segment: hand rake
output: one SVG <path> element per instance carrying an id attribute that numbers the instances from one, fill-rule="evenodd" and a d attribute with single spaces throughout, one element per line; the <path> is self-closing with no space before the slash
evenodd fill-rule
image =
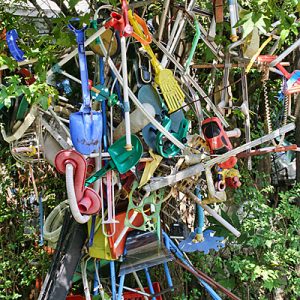
<path id="1" fill-rule="evenodd" d="M 144 49 L 150 57 L 150 60 L 154 70 L 155 74 L 154 82 L 158 85 L 167 104 L 170 114 L 181 107 L 185 97 L 183 92 L 177 82 L 171 70 L 163 68 L 156 57 L 152 49 L 149 44 L 142 44 Z M 134 14 L 129 9 L 128 14 L 129 20 L 136 34 L 143 38 L 151 36 L 149 32 L 142 32 L 141 25 L 143 24 L 144 20 L 139 17 L 138 15 Z M 144 28 L 146 27 L 142 26 Z"/>

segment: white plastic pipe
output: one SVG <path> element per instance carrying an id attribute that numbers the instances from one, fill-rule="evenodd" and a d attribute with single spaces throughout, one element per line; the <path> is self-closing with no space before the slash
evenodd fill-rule
<path id="1" fill-rule="evenodd" d="M 125 148 L 128 152 L 132 150 L 131 138 L 130 123 L 130 107 L 128 91 L 128 82 L 127 65 L 127 61 L 126 50 L 127 52 L 126 43 L 126 39 L 124 35 L 122 38 L 121 36 L 121 52 L 122 66 L 123 86 L 123 92 L 124 112 L 125 123 L 126 133 L 126 144 Z"/>
<path id="2" fill-rule="evenodd" d="M 53 243 L 55 243 L 58 241 L 60 233 L 62 226 L 65 209 L 69 206 L 68 204 L 68 200 L 65 200 L 53 209 L 46 219 L 44 224 L 43 231 L 44 239 L 49 241 Z"/>
<path id="3" fill-rule="evenodd" d="M 183 29 L 185 25 L 186 21 L 186 19 L 187 18 L 183 17 L 182 18 L 183 12 L 180 10 L 177 15 L 177 17 L 174 26 L 172 30 L 171 37 L 174 29 L 175 34 L 176 33 L 174 38 L 171 39 L 170 37 L 169 42 L 171 42 L 170 46 L 168 48 L 169 43 L 168 42 L 167 49 L 168 49 L 170 54 L 172 54 L 174 51 L 177 45 Z M 161 62 L 162 67 L 165 68 L 168 62 L 168 57 L 165 55 L 164 55 Z M 188 12 L 192 10 L 194 6 L 196 1 L 195 0 L 191 0 L 187 8 L 187 12 Z M 179 19 L 179 23 L 178 26 L 175 27 L 177 19 L 178 18 Z"/>
<path id="4" fill-rule="evenodd" d="M 288 48 L 274 60 L 270 63 L 270 67 L 274 67 L 279 63 L 288 55 L 298 47 L 300 46 L 300 39 L 297 40 L 297 41 Z"/>
<path id="5" fill-rule="evenodd" d="M 170 0 L 165 0 L 163 6 L 163 13 L 162 13 L 159 25 L 158 40 L 158 41 L 162 41 L 161 40 L 163 34 L 164 29 L 165 31 L 165 24 L 166 18 L 169 8 Z"/>
<path id="6" fill-rule="evenodd" d="M 114 244 L 114 248 L 117 248 L 119 245 L 121 241 L 129 229 L 129 227 L 125 226 L 118 237 Z M 132 224 L 138 214 L 137 210 L 136 212 L 135 210 L 134 212 L 130 218 L 128 222 Z"/>
<path id="7" fill-rule="evenodd" d="M 226 228 L 237 237 L 238 237 L 242 234 L 240 232 L 224 219 L 219 215 L 212 209 L 207 205 L 204 205 L 200 199 L 194 194 L 190 191 L 181 191 L 193 200 L 198 204 L 204 209 L 213 217 Z"/>
<path id="8" fill-rule="evenodd" d="M 226 131 L 226 133 L 229 139 L 230 138 L 239 138 L 241 135 L 241 130 L 238 128 L 236 128 L 230 131 Z"/>
<path id="9" fill-rule="evenodd" d="M 78 223 L 83 224 L 88 222 L 90 218 L 91 217 L 87 215 L 83 216 L 79 210 L 77 202 L 76 197 L 74 186 L 74 168 L 71 164 L 67 164 L 66 167 L 66 185 L 68 198 L 71 212 L 74 218 Z"/>
<path id="10" fill-rule="evenodd" d="M 231 31 L 231 35 L 230 39 L 234 42 L 238 40 L 237 32 L 237 28 L 234 27 L 238 20 L 237 13 L 237 7 L 236 9 L 237 4 L 236 0 L 230 0 L 228 1 L 230 17 Z"/>

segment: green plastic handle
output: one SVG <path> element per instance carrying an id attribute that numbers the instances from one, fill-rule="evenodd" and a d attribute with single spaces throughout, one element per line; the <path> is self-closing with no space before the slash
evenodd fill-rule
<path id="1" fill-rule="evenodd" d="M 110 161 L 104 168 L 102 168 L 94 174 L 88 178 L 85 182 L 85 186 L 88 186 L 93 183 L 100 178 L 105 175 L 108 171 L 113 170 L 115 166 L 113 162 Z"/>
<path id="2" fill-rule="evenodd" d="M 192 46 L 190 53 L 185 65 L 185 69 L 186 71 L 189 67 L 191 63 L 193 57 L 196 50 L 197 45 L 200 38 L 201 34 L 199 23 L 197 19 L 195 17 L 194 21 L 195 29 L 196 29 L 196 33 L 193 39 Z"/>

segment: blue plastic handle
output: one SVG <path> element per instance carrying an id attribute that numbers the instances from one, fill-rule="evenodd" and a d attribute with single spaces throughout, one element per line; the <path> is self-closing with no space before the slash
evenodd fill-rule
<path id="1" fill-rule="evenodd" d="M 24 56 L 24 52 L 18 47 L 17 43 L 18 37 L 19 39 L 17 31 L 14 29 L 9 31 L 6 34 L 6 39 L 9 50 L 11 54 L 16 61 L 20 62 L 25 60 Z"/>
<path id="2" fill-rule="evenodd" d="M 76 39 L 78 47 L 79 63 L 80 69 L 80 74 L 82 85 L 83 102 L 83 106 L 81 107 L 80 111 L 84 111 L 88 112 L 91 110 L 91 106 L 90 93 L 88 82 L 88 73 L 87 62 L 86 58 L 84 45 L 85 37 L 85 31 L 87 27 L 87 26 L 84 27 L 80 29 L 76 29 L 73 25 L 69 23 L 68 28 L 73 31 L 76 37 Z M 78 19 L 72 19 L 73 21 Z"/>

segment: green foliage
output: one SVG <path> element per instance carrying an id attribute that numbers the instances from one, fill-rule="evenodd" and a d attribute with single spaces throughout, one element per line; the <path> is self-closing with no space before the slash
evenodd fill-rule
<path id="1" fill-rule="evenodd" d="M 280 200 L 277 207 L 272 207 L 273 189 L 270 185 L 259 191 L 249 176 L 244 178 L 245 184 L 234 193 L 234 202 L 239 208 L 239 218 L 236 217 L 236 213 L 230 215 L 222 211 L 222 216 L 240 230 L 242 234 L 238 239 L 229 234 L 227 230 L 220 226 L 211 217 L 209 220 L 217 236 L 227 236 L 226 247 L 215 254 L 206 255 L 197 253 L 193 255 L 193 260 L 203 271 L 208 273 L 219 282 L 243 299 L 262 299 L 275 292 L 277 288 L 282 288 L 287 299 L 296 299 L 300 296 L 299 281 L 300 239 L 299 234 L 300 210 L 296 203 L 300 194 L 300 185 L 295 185 L 291 190 L 279 193 Z"/>
<path id="2" fill-rule="evenodd" d="M 44 274 L 48 267 L 48 258 L 44 250 L 37 246 L 37 228 L 36 224 L 38 215 L 35 211 L 25 210 L 26 199 L 29 195 L 27 189 L 21 188 L 15 189 L 13 180 L 10 176 L 10 171 L 14 170 L 15 166 L 7 152 L 1 149 L 1 158 L 2 162 L 1 166 L 0 199 L 0 292 L 0 299 L 25 299 L 30 292 L 31 287 L 37 278 Z M 8 196 L 10 191 L 12 197 Z"/>
<path id="3" fill-rule="evenodd" d="M 277 32 L 280 34 L 281 42 L 286 42 L 286 38 L 292 33 L 296 36 L 298 35 L 298 31 L 297 27 L 300 25 L 295 21 L 295 17 L 293 14 L 297 12 L 298 6 L 298 1 L 282 1 L 280 5 L 278 1 L 258 0 L 249 0 L 241 2 L 242 7 L 246 9 L 242 12 L 240 21 L 235 26 L 241 26 L 243 30 L 243 37 L 245 37 L 253 31 L 254 27 L 256 27 L 263 33 L 269 32 L 271 28 L 271 23 L 279 21 L 279 23 Z"/>

